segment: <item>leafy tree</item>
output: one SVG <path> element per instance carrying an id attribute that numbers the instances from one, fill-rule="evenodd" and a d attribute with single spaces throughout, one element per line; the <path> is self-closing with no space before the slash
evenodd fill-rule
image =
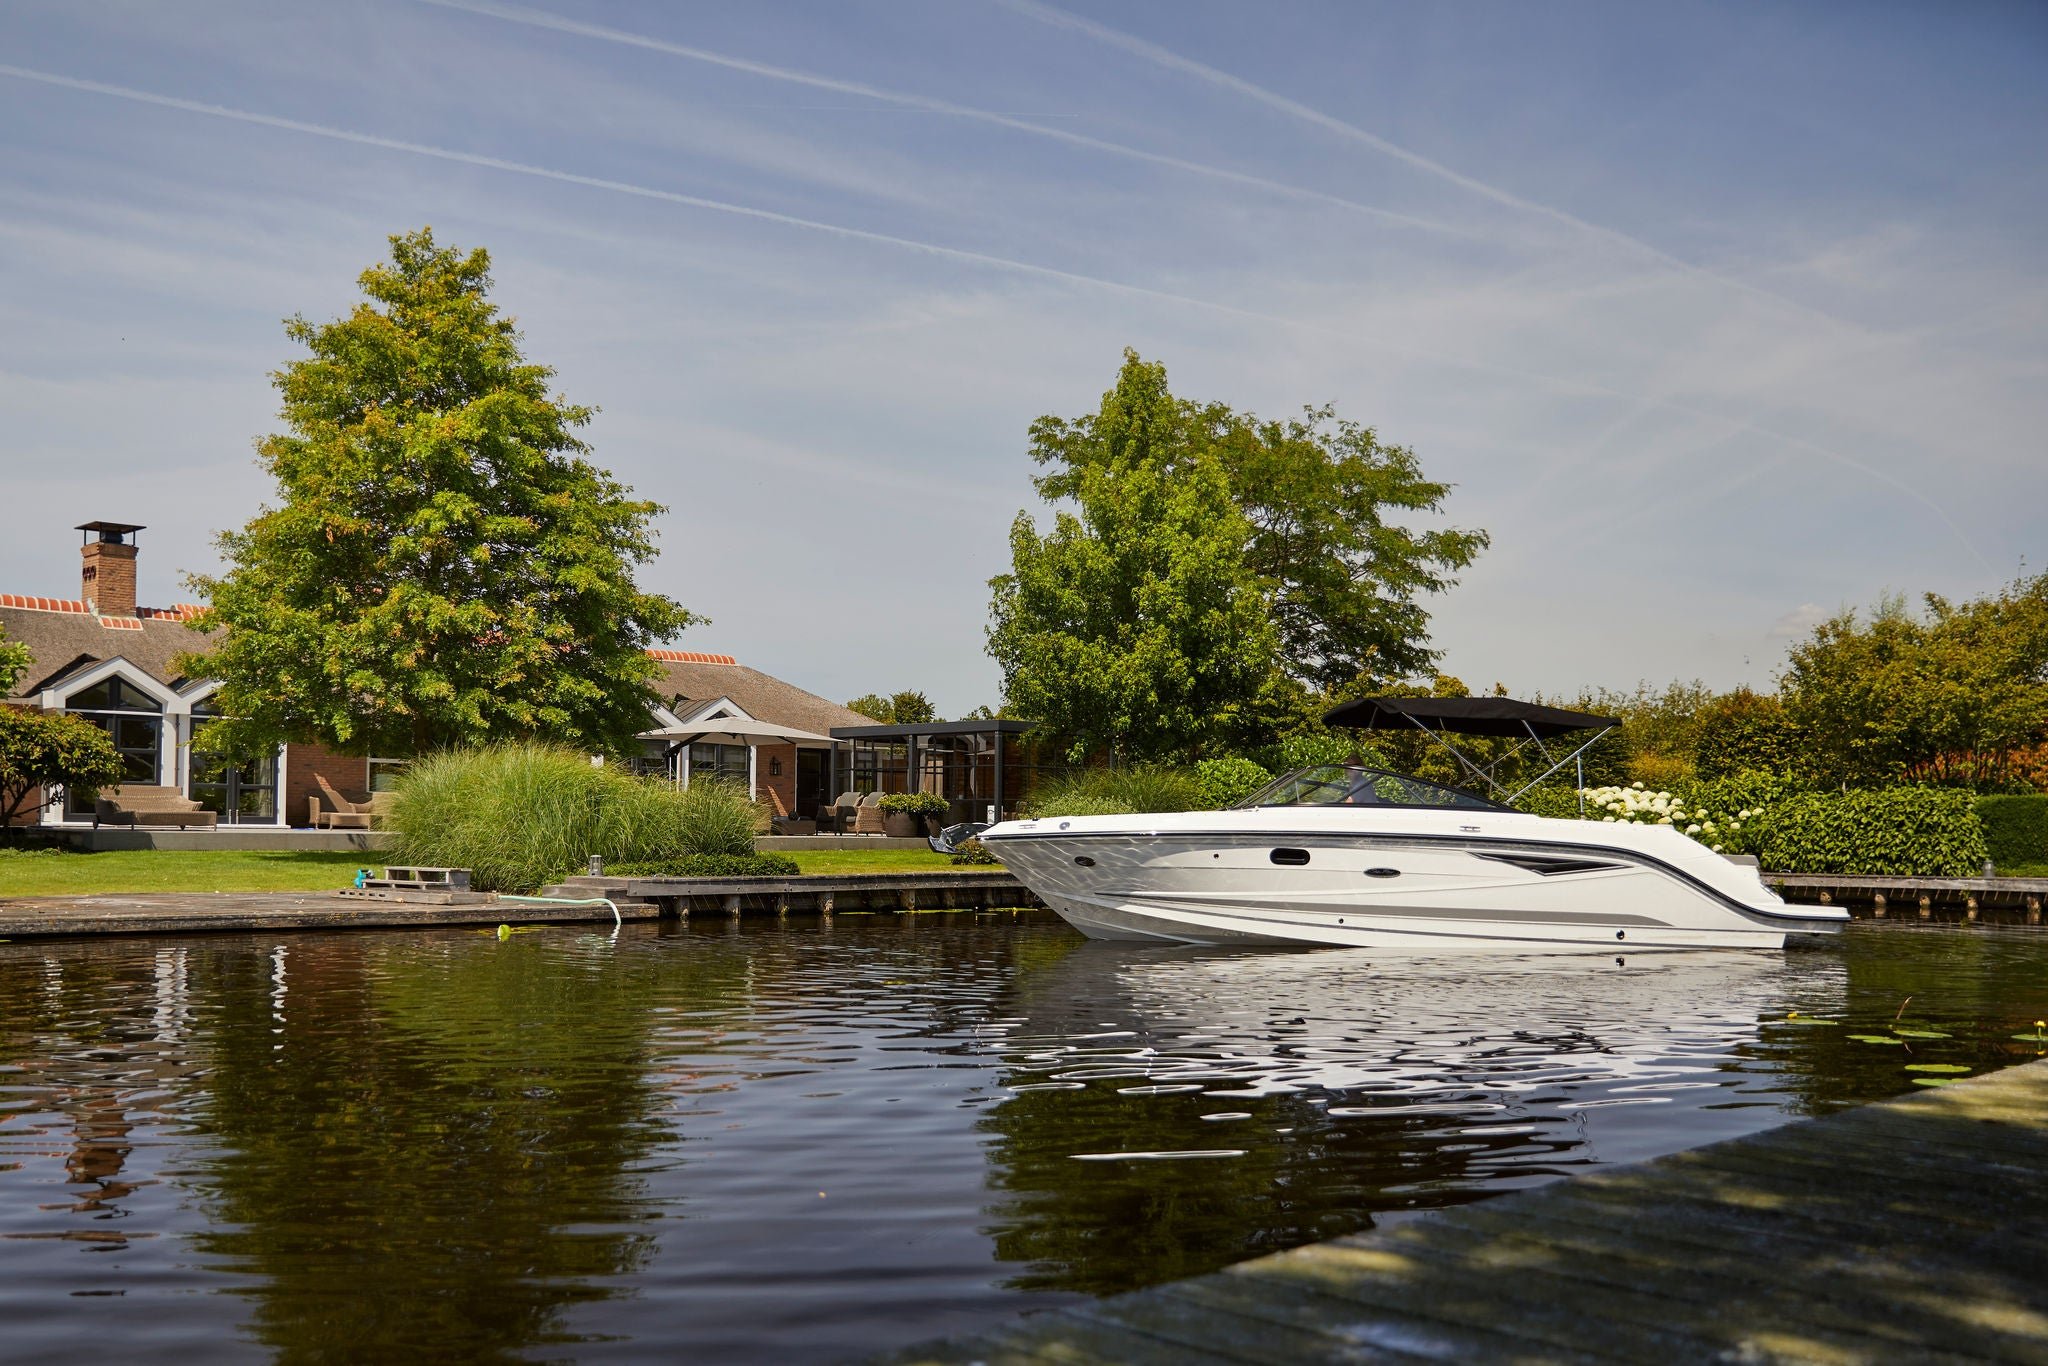
<path id="1" fill-rule="evenodd" d="M 1811 748 L 1817 777 L 1826 782 L 1868 787 L 1892 781 L 1907 767 L 1949 753 L 2003 754 L 2048 737 L 2048 574 L 2017 581 L 1996 594 L 1959 605 L 1929 593 L 1918 616 L 1898 597 L 1883 598 L 1865 620 L 1848 610 L 1817 626 L 1810 637 L 1793 648 L 1781 683 L 1786 710 Z"/>
<path id="2" fill-rule="evenodd" d="M 121 781 L 123 774 L 122 762 L 108 734 L 86 720 L 60 712 L 39 712 L 0 705 L 0 828 L 33 814 L 46 802 L 45 791 L 59 786 L 84 792 Z"/>
<path id="3" fill-rule="evenodd" d="M 4 627 L 0 627 L 0 698 L 10 695 L 21 678 L 33 664 L 33 654 L 26 645 L 6 640 Z"/>
<path id="4" fill-rule="evenodd" d="M 1425 479 L 1412 450 L 1380 443 L 1374 429 L 1338 418 L 1330 406 L 1306 408 L 1302 419 L 1269 422 L 1219 403 L 1197 404 L 1167 396 L 1149 417 L 1148 443 L 1175 472 L 1211 458 L 1223 469 L 1233 501 L 1249 523 L 1244 563 L 1263 580 L 1285 672 L 1309 688 L 1329 691 L 1362 676 L 1379 683 L 1433 671 L 1439 656 L 1429 645 L 1423 596 L 1446 590 L 1489 542 L 1486 532 L 1445 528 L 1417 531 L 1388 518 L 1438 514 L 1451 486 Z M 1051 470 L 1034 481 L 1048 501 L 1078 496 L 1082 470 L 1115 460 L 1115 445 L 1094 415 L 1070 420 L 1047 416 L 1032 425 L 1033 459 Z M 1144 365 L 1127 350 L 1124 373 Z"/>
<path id="5" fill-rule="evenodd" d="M 1693 762 L 1699 778 L 1710 780 L 1750 770 L 1789 775 L 1806 767 L 1805 745 L 1781 698 L 1741 688 L 1707 702 L 1697 713 L 1693 746 Z"/>
<path id="6" fill-rule="evenodd" d="M 591 747 L 618 748 L 643 726 L 656 667 L 643 651 L 696 620 L 671 599 L 638 591 L 631 570 L 654 554 L 647 523 L 658 511 L 590 462 L 577 433 L 593 412 L 548 394 L 552 370 L 523 359 L 515 326 L 489 301 L 489 254 L 443 247 L 428 229 L 391 239 L 391 259 L 359 277 L 367 299 L 334 323 L 289 319 L 286 333 L 312 353 L 275 373 L 287 429 L 258 443 L 259 463 L 277 479 L 282 503 L 219 539 L 229 570 L 190 581 L 209 604 L 194 625 L 225 636 L 204 662 L 182 662 L 223 681 L 217 696 L 235 744 L 252 747 L 286 739 L 316 740 L 339 749 L 417 753 L 494 736 L 544 737 Z"/>
<path id="7" fill-rule="evenodd" d="M 892 700 L 874 692 L 849 700 L 845 705 L 848 709 L 868 717 L 880 724 L 892 724 L 895 720 Z"/>
<path id="8" fill-rule="evenodd" d="M 848 701 L 846 707 L 872 719 L 881 724 L 916 725 L 936 720 L 935 708 L 921 691 L 903 690 L 886 697 L 874 692 Z"/>
<path id="9" fill-rule="evenodd" d="M 1048 497 L 1071 497 L 1079 515 L 1062 510 L 1043 536 L 1023 512 L 1011 526 L 1012 571 L 994 578 L 988 649 L 1004 670 L 1007 703 L 1068 738 L 1071 759 L 1105 747 L 1115 755 L 1141 758 L 1196 751 L 1240 733 L 1261 710 L 1276 672 L 1278 640 L 1263 603 L 1264 585 L 1245 562 L 1251 528 L 1232 498 L 1226 471 L 1213 455 L 1184 448 L 1184 407 L 1167 389 L 1165 369 L 1130 354 L 1096 416 L 1074 423 L 1044 417 L 1032 427 L 1035 459 L 1064 461 L 1063 471 L 1039 482 Z"/>
<path id="10" fill-rule="evenodd" d="M 936 719 L 935 707 L 921 691 L 904 690 L 891 695 L 890 702 L 894 723 L 901 725 L 914 725 L 932 722 Z"/>

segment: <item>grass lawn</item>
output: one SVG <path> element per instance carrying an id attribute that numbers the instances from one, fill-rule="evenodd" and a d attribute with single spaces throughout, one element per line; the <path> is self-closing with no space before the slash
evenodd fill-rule
<path id="1" fill-rule="evenodd" d="M 879 850 L 791 850 L 777 851 L 795 860 L 805 875 L 951 871 L 955 868 L 949 857 L 924 849 L 883 849 Z"/>
<path id="2" fill-rule="evenodd" d="M 134 892 L 287 891 L 333 890 L 349 885 L 358 867 L 383 868 L 384 854 L 354 852 L 216 851 L 135 850 L 91 853 L 0 850 L 0 898 L 51 895 L 85 895 Z M 790 852 L 805 874 L 838 874 L 948 871 L 953 867 L 948 857 L 925 850 L 829 850 Z"/>
<path id="3" fill-rule="evenodd" d="M 90 853 L 0 850 L 0 898 L 41 895 L 83 895 L 132 892 L 289 891 L 330 890 L 349 886 L 357 869 L 367 866 L 379 855 L 348 852 L 134 850 Z"/>

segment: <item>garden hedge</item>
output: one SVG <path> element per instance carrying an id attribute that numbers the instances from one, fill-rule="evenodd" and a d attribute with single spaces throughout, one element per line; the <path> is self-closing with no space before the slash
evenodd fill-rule
<path id="1" fill-rule="evenodd" d="M 800 874 L 800 866 L 795 860 L 784 855 L 768 853 L 744 854 L 687 854 L 666 858 L 638 860 L 605 867 L 606 876 L 639 877 L 705 877 L 792 876 Z"/>
<path id="2" fill-rule="evenodd" d="M 1984 828 L 1977 815 L 1972 794 L 1961 790 L 1907 787 L 1873 791 L 1799 793 L 1787 797 L 1768 808 L 1760 827 L 1760 861 L 1766 870 L 1783 873 L 1918 876 L 1968 876 L 1978 874 L 1987 855 Z"/>
<path id="3" fill-rule="evenodd" d="M 1975 812 L 1983 827 L 1988 856 L 2001 871 L 2010 866 L 2048 865 L 2048 794 L 1983 796 L 1976 799 Z"/>

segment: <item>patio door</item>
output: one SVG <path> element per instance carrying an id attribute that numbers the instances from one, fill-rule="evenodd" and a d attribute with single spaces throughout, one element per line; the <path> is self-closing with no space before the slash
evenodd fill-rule
<path id="1" fill-rule="evenodd" d="M 835 795 L 828 790 L 829 780 L 828 751 L 799 748 L 796 757 L 795 808 L 791 815 L 807 818 L 815 816 L 818 810 L 832 800 Z"/>
<path id="2" fill-rule="evenodd" d="M 263 759 L 234 760 L 194 751 L 191 762 L 191 799 L 206 809 L 216 813 L 220 824 L 251 823 L 274 824 L 277 817 L 277 766 L 275 754 Z"/>

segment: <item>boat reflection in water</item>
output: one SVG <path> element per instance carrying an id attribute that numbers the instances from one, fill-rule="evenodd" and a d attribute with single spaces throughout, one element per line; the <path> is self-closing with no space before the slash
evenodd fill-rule
<path id="1" fill-rule="evenodd" d="M 1768 1127 L 1802 1107 L 1799 1078 L 1759 1044 L 1761 1022 L 1838 1010 L 1847 990 L 1840 958 L 1824 952 L 1766 956 L 1671 952 L 1634 957 L 1394 958 L 1357 950 L 1254 954 L 1198 949 L 1148 951 L 1091 942 L 1020 981 L 1017 1014 L 1031 1025 L 1003 1042 L 1011 1096 L 986 1117 L 998 1200 L 989 1211 L 1002 1258 L 1030 1265 L 1015 1285 L 1106 1293 L 1134 1284 L 1129 1268 L 1150 1263 L 1150 1280 L 1212 1269 L 1247 1256 L 1367 1228 L 1390 1213 L 1455 1205 L 1605 1163 L 1633 1161 Z M 1187 1164 L 1201 1163 L 1204 1180 L 1190 1182 Z"/>

